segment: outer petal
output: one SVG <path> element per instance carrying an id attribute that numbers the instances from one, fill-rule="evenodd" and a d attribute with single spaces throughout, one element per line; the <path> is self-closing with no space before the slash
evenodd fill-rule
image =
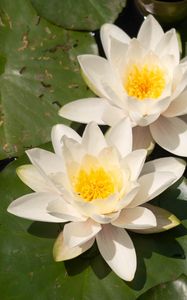
<path id="1" fill-rule="evenodd" d="M 70 248 L 82 245 L 83 244 L 90 240 L 91 238 L 95 237 L 97 233 L 101 230 L 101 225 L 95 222 L 90 219 L 89 219 L 85 222 L 73 222 L 66 224 L 65 224 L 63 232 L 64 239 L 64 243 Z"/>
<path id="2" fill-rule="evenodd" d="M 119 80 L 123 80 L 124 79 L 124 75 L 127 65 L 127 57 L 128 45 L 121 42 L 115 38 L 111 38 L 111 47 L 110 51 L 109 60 L 112 66 L 116 72 L 116 75 L 119 76 Z M 123 84 L 123 81 L 120 82 Z"/>
<path id="3" fill-rule="evenodd" d="M 171 117 L 180 116 L 186 114 L 187 114 L 187 90 L 186 90 L 175 99 L 172 101 L 169 107 L 163 114 L 166 117 Z"/>
<path id="4" fill-rule="evenodd" d="M 154 141 L 152 137 L 148 126 L 143 127 L 137 126 L 135 128 L 134 126 L 132 130 L 133 138 L 133 150 L 140 149 L 146 149 L 149 153 L 154 147 Z"/>
<path id="5" fill-rule="evenodd" d="M 64 242 L 64 238 L 63 233 L 62 231 L 55 242 L 53 250 L 53 254 L 55 261 L 62 261 L 66 260 L 71 259 L 78 256 L 88 250 L 93 244 L 95 240 L 95 238 L 90 239 L 90 240 L 83 244 L 82 245 L 71 248 L 67 246 Z"/>
<path id="6" fill-rule="evenodd" d="M 175 69 L 173 73 L 173 77 L 172 90 L 173 92 L 171 96 L 171 99 L 175 99 L 183 92 L 186 87 L 187 83 L 187 62 L 183 63 L 180 63 Z"/>
<path id="7" fill-rule="evenodd" d="M 99 56 L 93 55 L 80 55 L 82 56 L 78 56 L 78 58 L 81 68 L 82 69 L 84 78 L 88 86 L 99 96 L 103 98 L 112 99 L 115 97 L 120 98 L 121 96 L 120 86 L 113 75 L 113 70 L 108 61 L 105 59 Z"/>
<path id="8" fill-rule="evenodd" d="M 141 175 L 143 175 L 154 172 L 167 172 L 168 170 L 173 173 L 176 178 L 174 182 L 178 180 L 182 175 L 184 172 L 186 166 L 186 162 L 184 160 L 172 157 L 163 157 L 165 158 L 156 159 L 145 163 L 143 168 L 142 171 Z"/>
<path id="9" fill-rule="evenodd" d="M 109 129 L 105 137 L 108 144 L 108 145 L 115 146 L 118 150 L 122 157 L 123 157 L 130 153 L 132 149 L 132 132 L 130 120 L 128 118 L 124 118 L 113 127 Z"/>
<path id="10" fill-rule="evenodd" d="M 81 214 L 76 206 L 73 206 L 73 204 L 71 204 L 63 199 L 59 199 L 52 201 L 48 204 L 47 209 L 51 216 L 52 215 L 58 218 L 61 218 L 70 221 L 85 221 L 87 218 L 81 215 Z M 65 196 L 62 197 L 65 198 Z"/>
<path id="11" fill-rule="evenodd" d="M 105 24 L 101 27 L 100 34 L 100 35 L 102 43 L 105 53 L 108 59 L 110 57 L 111 41 L 112 38 L 114 38 L 122 42 L 123 43 L 128 44 L 130 40 L 129 36 L 121 29 L 115 25 L 111 24 Z"/>
<path id="12" fill-rule="evenodd" d="M 82 145 L 86 150 L 87 153 L 93 155 L 97 155 L 103 148 L 107 147 L 107 142 L 106 144 L 105 138 L 102 132 L 96 123 L 92 122 L 93 123 L 89 123 L 86 127 L 82 138 Z"/>
<path id="13" fill-rule="evenodd" d="M 118 227 L 120 227 L 128 229 L 145 229 L 149 228 L 156 227 L 157 223 L 156 224 L 156 219 L 153 213 L 148 209 L 144 207 L 136 207 L 134 208 L 127 208 L 122 210 L 119 217 L 116 220 L 112 222 L 112 224 Z"/>
<path id="14" fill-rule="evenodd" d="M 59 114 L 59 115 L 63 117 L 77 122 L 84 123 L 88 123 L 92 121 L 94 121 L 98 124 L 102 125 L 105 124 L 103 120 L 103 114 L 108 107 L 109 106 L 108 101 L 102 98 L 85 98 L 87 99 L 82 99 L 71 102 L 65 105 L 60 109 Z"/>
<path id="15" fill-rule="evenodd" d="M 155 47 L 158 43 L 164 34 L 164 32 L 162 28 L 156 20 L 152 15 L 149 15 L 142 24 L 142 26 L 141 26 L 137 37 L 140 42 L 142 43 L 145 48 L 153 50 L 155 49 Z"/>
<path id="16" fill-rule="evenodd" d="M 171 30 L 164 34 L 164 35 L 159 43 L 156 48 L 156 54 L 157 52 L 159 56 L 172 55 L 175 57 L 175 63 L 178 64 L 179 62 L 180 54 L 179 50 L 179 46 L 177 37 L 175 29 L 171 29 Z"/>
<path id="17" fill-rule="evenodd" d="M 123 279 L 127 281 L 131 281 L 134 277 L 137 265 L 136 255 L 134 247 L 132 242 L 127 232 L 123 229 L 115 227 L 111 225 L 104 225 L 102 230 L 98 234 L 96 238 L 99 250 L 101 254 L 107 263 L 116 274 Z"/>
<path id="18" fill-rule="evenodd" d="M 161 147 L 174 154 L 181 156 L 187 156 L 187 123 L 182 120 L 176 117 L 174 118 L 170 118 L 160 117 L 156 122 L 150 125 L 150 127 L 151 133 L 154 139 Z"/>
<path id="19" fill-rule="evenodd" d="M 34 149 L 27 150 L 26 153 L 28 156 L 30 160 L 36 167 L 40 169 L 47 175 L 53 174 L 59 172 L 64 172 L 65 168 L 63 160 L 58 156 L 51 152 L 42 149 L 36 148 L 32 148 Z"/>
<path id="20" fill-rule="evenodd" d="M 53 127 L 51 133 L 51 137 L 54 150 L 57 155 L 62 156 L 63 139 L 61 138 L 64 136 L 66 136 L 75 140 L 80 143 L 81 142 L 81 138 L 77 132 L 68 126 L 62 124 L 58 124 L 54 126 Z"/>
<path id="21" fill-rule="evenodd" d="M 147 152 L 147 151 L 143 149 L 139 149 L 132 152 L 125 157 L 121 163 L 122 163 L 123 166 L 123 163 L 129 167 L 130 171 L 130 176 L 132 181 L 134 181 L 138 178 L 144 164 L 146 158 Z"/>
<path id="22" fill-rule="evenodd" d="M 67 220 L 55 217 L 51 215 L 47 212 L 47 208 L 48 204 L 56 198 L 57 200 L 61 197 L 57 194 L 51 193 L 32 193 L 34 194 L 29 194 L 21 197 L 13 201 L 9 206 L 7 210 L 11 213 L 17 216 L 27 219 L 37 221 L 48 222 L 52 222 L 57 223 L 66 222 Z"/>
<path id="23" fill-rule="evenodd" d="M 48 181 L 47 181 L 45 177 L 44 178 L 34 165 L 23 165 L 16 169 L 17 174 L 22 181 L 33 190 L 37 192 L 55 192 L 54 186 Z"/>
<path id="24" fill-rule="evenodd" d="M 145 204 L 147 205 L 143 205 L 147 208 L 151 211 L 152 211 L 156 218 L 156 224 L 158 224 L 154 227 L 145 229 L 138 229 L 138 228 L 134 230 L 134 229 L 132 230 L 138 233 L 148 234 L 152 233 L 156 233 L 165 231 L 177 226 L 181 223 L 180 222 L 175 215 L 172 214 L 168 211 L 162 208 L 154 206 L 150 204 Z"/>
<path id="25" fill-rule="evenodd" d="M 104 123 L 110 126 L 114 126 L 115 125 L 121 120 L 125 117 L 127 117 L 127 113 L 119 107 L 113 106 L 114 105 L 109 105 L 105 111 L 104 111 L 103 115 L 103 119 Z"/>
<path id="26" fill-rule="evenodd" d="M 139 191 L 138 192 L 132 202 L 130 203 L 128 207 L 132 208 L 140 205 L 156 197 L 157 196 L 169 187 L 174 182 L 176 178 L 174 174 L 170 172 L 154 172 L 141 176 L 138 181 L 140 185 Z"/>

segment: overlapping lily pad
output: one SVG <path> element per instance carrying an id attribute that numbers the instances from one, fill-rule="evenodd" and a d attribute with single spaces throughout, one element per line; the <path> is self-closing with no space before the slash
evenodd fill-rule
<path id="1" fill-rule="evenodd" d="M 0 262 L 1 266 L 0 271 L 0 289 L 2 300 L 16 299 L 23 300 L 26 298 L 39 300 L 44 299 L 60 299 L 67 300 L 71 299 L 82 300 L 93 300 L 97 299 L 106 300 L 114 299 L 119 300 L 133 300 L 137 298 L 149 289 L 161 283 L 174 280 L 183 273 L 186 273 L 187 237 L 187 185 L 185 179 L 170 189 L 157 199 L 157 203 L 175 213 L 182 221 L 183 225 L 164 233 L 149 235 L 131 234 L 138 256 L 138 269 L 134 280 L 130 283 L 126 283 L 115 275 L 105 263 L 98 252 L 97 247 L 93 248 L 79 257 L 69 261 L 57 263 L 53 262 L 52 249 L 55 239 L 62 227 L 61 225 L 28 221 L 14 216 L 5 212 L 9 203 L 19 196 L 31 192 L 17 177 L 15 171 L 17 167 L 25 163 L 29 163 L 27 159 L 24 157 L 12 163 L 0 174 L 0 195 L 1 203 L 0 218 L 1 222 L 0 231 Z"/>
<path id="2" fill-rule="evenodd" d="M 97 47 L 93 36 L 88 33 L 67 31 L 50 23 L 39 17 L 31 4 L 29 0 L 1 0 L 0 3 L 0 159 L 5 157 L 18 156 L 26 148 L 34 146 L 49 141 L 50 137 L 51 126 L 63 120 L 57 115 L 59 107 L 68 102 L 81 97 L 86 97 L 92 94 L 84 83 L 81 77 L 76 57 L 81 53 L 97 53 Z"/>
<path id="3" fill-rule="evenodd" d="M 183 275 L 176 280 L 166 283 L 164 283 L 160 285 L 155 287 L 144 294 L 137 299 L 139 300 L 158 300 L 162 299 L 167 300 L 186 300 L 187 290 L 187 277 Z"/>
<path id="4" fill-rule="evenodd" d="M 126 4 L 126 0 L 101 0 L 81 0 L 77 1 L 71 0 L 62 1 L 56 0 L 51 1 L 39 0 L 31 0 L 31 2 L 38 12 L 38 14 L 53 22 L 55 24 L 60 25 L 65 28 L 76 30 L 95 30 L 99 28 L 102 24 L 108 22 L 113 23 Z"/>

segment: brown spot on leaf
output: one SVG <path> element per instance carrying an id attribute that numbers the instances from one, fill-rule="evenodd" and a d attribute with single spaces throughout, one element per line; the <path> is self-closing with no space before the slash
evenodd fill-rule
<path id="1" fill-rule="evenodd" d="M 51 86 L 51 84 L 48 84 L 43 81 L 41 81 L 41 85 L 46 88 L 50 88 Z"/>
<path id="2" fill-rule="evenodd" d="M 20 51 L 24 51 L 27 47 L 28 49 L 29 43 L 28 36 L 28 32 L 24 34 L 22 40 L 22 47 L 21 47 L 16 50 Z"/>

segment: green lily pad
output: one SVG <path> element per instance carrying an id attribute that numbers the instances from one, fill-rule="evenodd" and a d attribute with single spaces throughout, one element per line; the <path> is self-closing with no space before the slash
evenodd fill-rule
<path id="1" fill-rule="evenodd" d="M 31 190 L 21 182 L 17 176 L 15 171 L 17 167 L 28 162 L 25 156 L 11 163 L 0 173 L 0 197 L 1 201 L 0 218 L 1 225 L 0 228 L 0 261 L 1 265 L 0 272 L 0 289 L 2 300 L 18 299 L 20 300 L 29 299 L 44 300 L 59 299 L 94 300 L 98 299 L 105 300 L 134 300 L 151 288 L 165 282 L 178 278 L 181 274 L 186 272 L 187 236 L 187 186 L 185 180 L 177 184 L 155 200 L 157 203 L 175 213 L 177 217 L 181 218 L 183 225 L 169 231 L 158 234 L 145 235 L 141 234 L 130 233 L 135 246 L 138 258 L 138 265 L 135 279 L 129 283 L 125 282 L 112 272 L 100 255 L 96 246 L 91 249 L 79 257 L 65 262 L 57 263 L 53 261 L 52 254 L 52 250 L 55 239 L 62 228 L 60 225 L 28 221 L 9 214 L 6 210 L 9 203 L 19 196 L 31 192 Z"/>
<path id="2" fill-rule="evenodd" d="M 126 0 L 101 0 L 81 0 L 77 1 L 71 0 L 62 1 L 56 0 L 51 1 L 39 0 L 31 0 L 31 2 L 36 9 L 39 15 L 51 21 L 56 24 L 68 29 L 79 30 L 90 30 L 90 31 L 98 29 L 104 22 L 113 23 L 126 4 Z"/>
<path id="3" fill-rule="evenodd" d="M 167 300 L 186 300 L 187 290 L 187 277 L 183 275 L 177 279 L 177 280 L 166 283 L 164 283 L 150 290 L 138 298 L 138 300 L 158 300 L 162 299 Z"/>
<path id="4" fill-rule="evenodd" d="M 78 54 L 89 53 L 97 53 L 97 46 L 93 37 L 89 33 L 68 31 L 54 25 L 39 17 L 31 4 L 29 0 L 1 0 L 0 3 L 0 159 L 20 155 L 26 148 L 35 146 L 50 140 L 50 133 L 52 125 L 62 122 L 62 118 L 58 117 L 58 111 L 61 106 L 69 101 L 90 96 L 91 92 L 88 90 L 81 77 L 77 60 L 76 58 Z"/>

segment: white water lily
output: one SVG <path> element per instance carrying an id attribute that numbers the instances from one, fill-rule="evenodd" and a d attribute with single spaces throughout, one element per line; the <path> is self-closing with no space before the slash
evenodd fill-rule
<path id="1" fill-rule="evenodd" d="M 101 255 L 116 274 L 123 279 L 130 281 L 134 277 L 137 265 L 135 249 L 132 241 L 126 230 L 135 230 L 141 233 L 162 231 L 178 225 L 178 219 L 167 211 L 153 206 L 145 207 L 144 204 L 158 195 L 182 176 L 186 164 L 181 160 L 171 157 L 158 159 L 144 164 L 146 156 L 146 150 L 137 150 L 132 152 L 132 132 L 130 122 L 124 118 L 104 136 L 96 123 L 88 124 L 81 138 L 74 130 L 64 125 L 56 125 L 52 131 L 52 141 L 55 153 L 36 148 L 26 151 L 32 164 L 19 167 L 17 173 L 21 180 L 36 192 L 21 197 L 12 202 L 8 208 L 9 212 L 20 217 L 38 221 L 61 223 L 67 221 L 54 246 L 54 257 L 56 261 L 66 260 L 77 256 L 89 249 L 96 240 Z M 121 138 L 121 131 L 125 134 L 126 140 Z"/>
<path id="2" fill-rule="evenodd" d="M 101 98 L 95 98 L 81 99 L 65 105 L 59 112 L 61 116 L 73 120 L 84 123 L 95 121 L 99 124 L 106 124 L 111 126 L 126 116 L 130 117 L 133 130 L 134 149 L 143 148 L 147 148 L 153 140 L 166 150 L 177 155 L 183 156 L 187 156 L 187 122 L 179 116 L 187 115 L 187 59 L 179 61 L 180 57 L 179 47 L 176 33 L 174 29 L 164 33 L 161 27 L 155 19 L 150 14 L 143 23 L 136 38 L 131 39 L 128 35 L 115 25 L 109 24 L 104 24 L 101 28 L 101 40 L 106 55 L 106 59 L 95 55 L 82 55 L 78 57 L 84 78 L 88 86 Z"/>

